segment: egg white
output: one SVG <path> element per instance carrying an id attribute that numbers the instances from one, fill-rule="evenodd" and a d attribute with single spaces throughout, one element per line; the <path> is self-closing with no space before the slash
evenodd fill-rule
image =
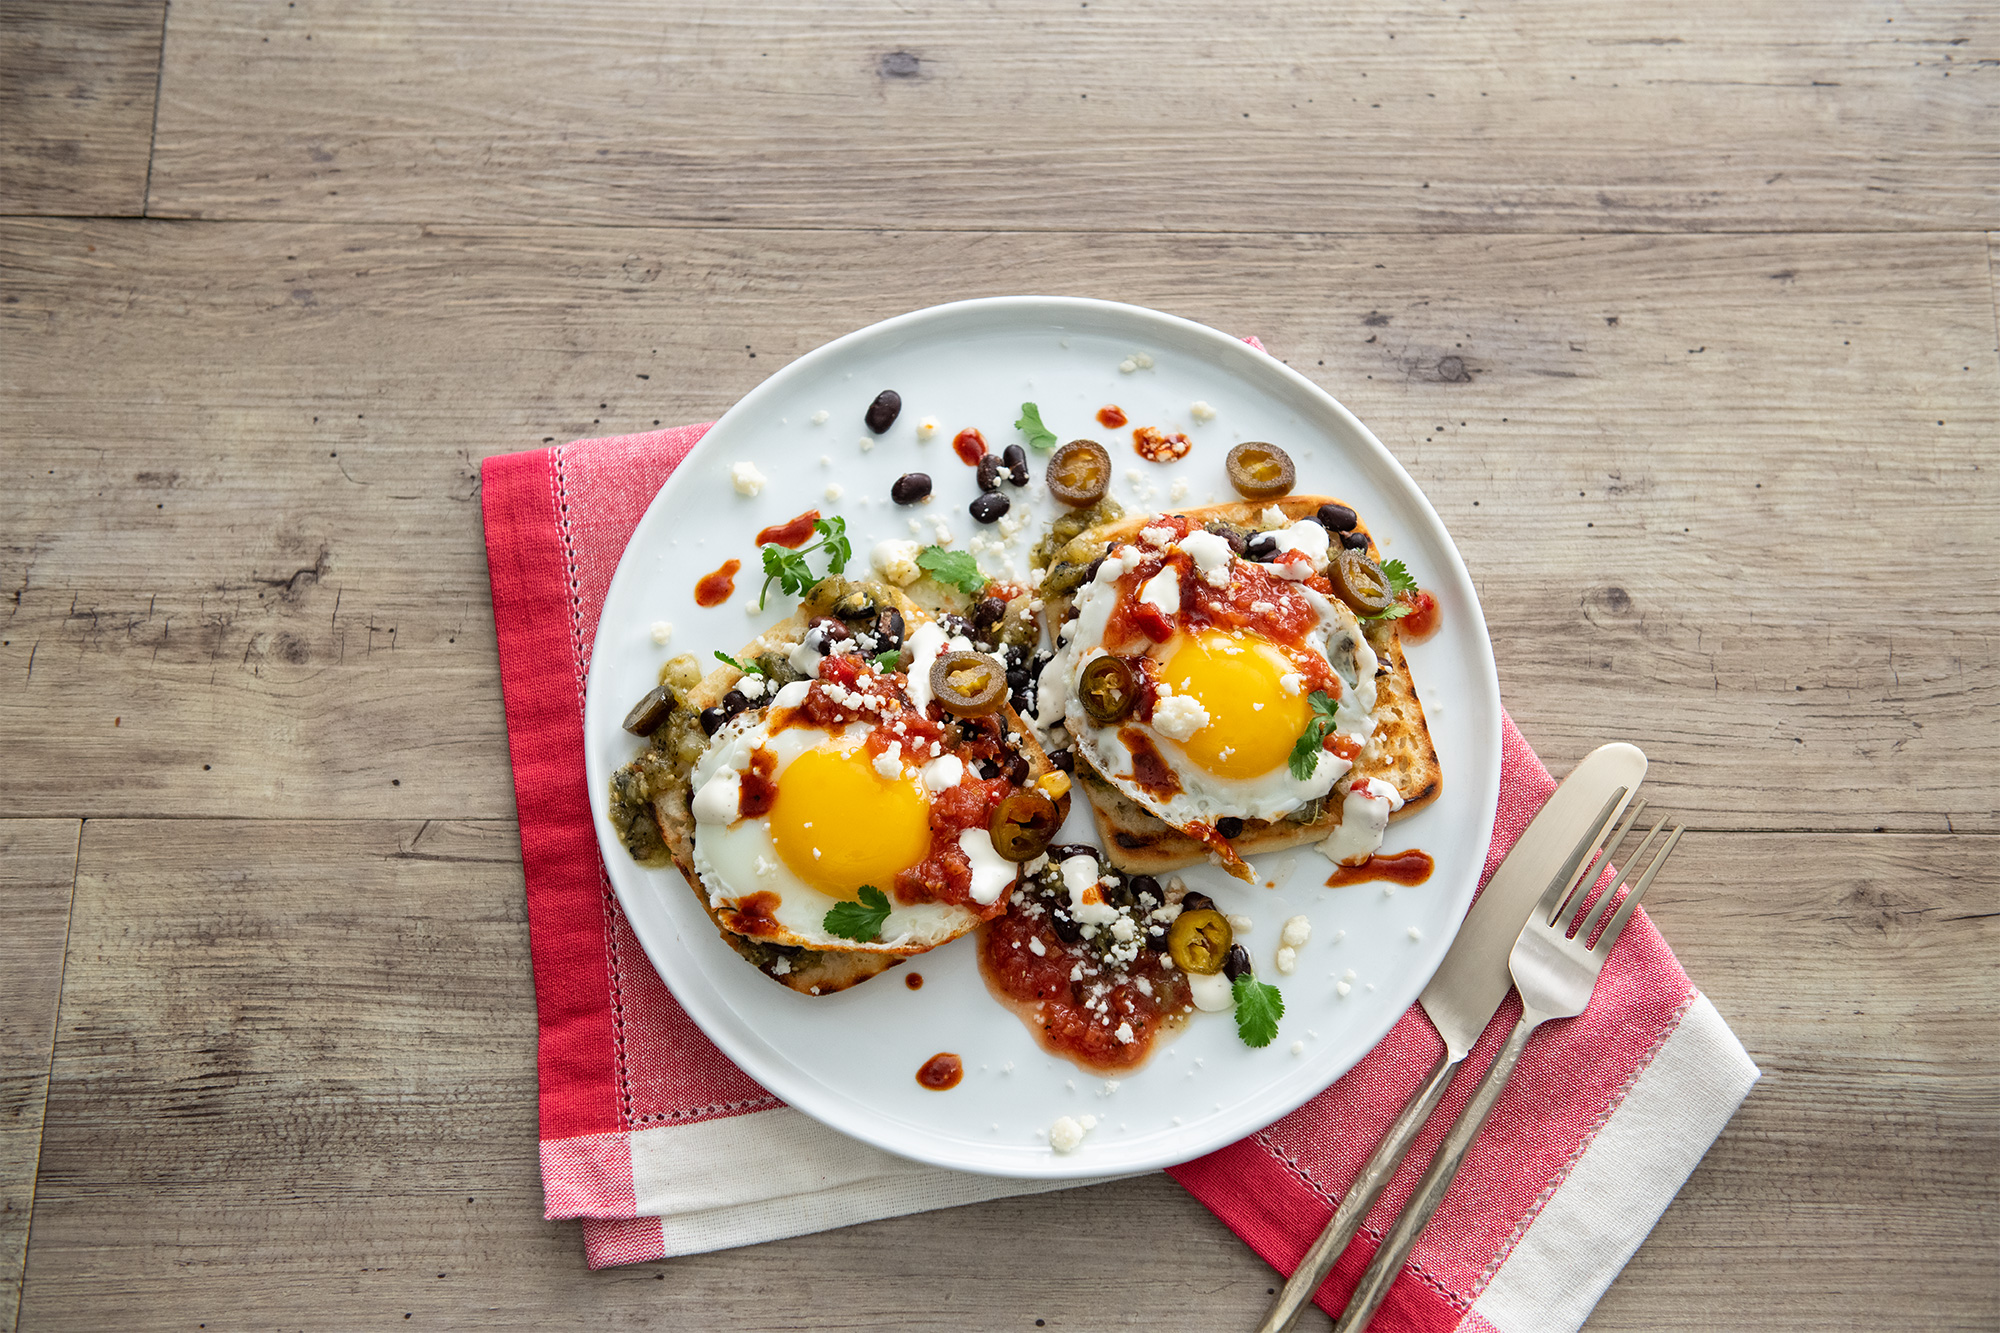
<path id="1" fill-rule="evenodd" d="M 1076 696 L 1076 685 L 1092 658 L 1105 654 L 1103 642 L 1108 620 L 1120 597 L 1116 582 L 1140 553 L 1127 546 L 1106 559 L 1095 580 L 1080 589 L 1076 598 L 1077 615 L 1067 628 L 1065 644 L 1044 680 L 1059 675 L 1064 724 L 1091 766 L 1128 797 L 1175 827 L 1227 817 L 1276 821 L 1323 795 L 1352 768 L 1351 762 L 1323 751 L 1310 778 L 1300 780 L 1282 763 L 1255 778 L 1233 778 L 1211 772 L 1191 760 L 1183 743 L 1132 717 L 1107 727 L 1091 721 Z M 1374 733 L 1377 659 L 1352 611 L 1345 604 L 1302 586 L 1297 588 L 1314 615 L 1300 647 L 1326 660 L 1344 687 L 1336 706 L 1335 731 L 1366 741 Z M 1146 732 L 1182 790 L 1163 799 L 1133 782 L 1131 753 L 1117 733 L 1128 726 Z M 1275 646 L 1244 633 L 1235 640 L 1243 651 L 1277 655 Z M 1179 639 L 1152 648 L 1153 656 L 1164 659 Z M 1231 570 L 1246 562 L 1231 556 Z"/>
<path id="2" fill-rule="evenodd" d="M 874 724 L 860 720 L 830 731 L 794 723 L 772 733 L 766 709 L 739 715 L 717 731 L 692 771 L 695 814 L 694 865 L 712 907 L 723 909 L 756 892 L 775 893 L 779 904 L 768 913 L 780 927 L 778 933 L 756 936 L 766 943 L 826 950 L 877 952 L 908 956 L 936 947 L 977 927 L 982 917 L 965 905 L 937 903 L 905 904 L 898 902 L 889 883 L 879 885 L 892 906 L 876 941 L 864 943 L 829 934 L 823 925 L 826 914 L 842 900 L 803 882 L 787 865 L 776 847 L 766 818 L 737 818 L 734 808 L 734 776 L 749 770 L 752 752 L 761 747 L 775 759 L 772 777 L 782 789 L 785 772 L 800 755 L 824 745 L 842 750 L 864 743 Z M 975 888 L 1002 871 L 1010 884 L 1017 867 L 998 859 L 986 830 L 976 828 L 960 840 L 974 866 Z M 802 684 L 779 693 L 774 706 L 792 706 L 804 695 Z M 923 787 L 920 771 L 912 766 L 901 779 Z M 714 795 L 705 803 L 701 794 L 713 784 Z"/>

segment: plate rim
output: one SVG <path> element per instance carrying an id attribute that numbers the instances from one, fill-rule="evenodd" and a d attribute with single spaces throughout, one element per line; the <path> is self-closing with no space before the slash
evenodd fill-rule
<path id="1" fill-rule="evenodd" d="M 755 385 L 725 411 L 654 492 L 619 556 L 592 641 L 583 712 L 584 773 L 598 850 L 609 882 L 649 962 L 682 1009 L 723 1054 L 780 1100 L 830 1129 L 908 1160 L 991 1177 L 1078 1181 L 1152 1170 L 1194 1159 L 1269 1127 L 1345 1075 L 1387 1037 L 1405 1010 L 1391 1012 L 1352 1062 L 1258 1108 L 1253 1125 L 1226 1120 L 1172 1151 L 1109 1164 L 1099 1152 L 981 1160 L 969 1135 L 956 1153 L 938 1151 L 892 1119 L 877 1131 L 868 1104 L 800 1069 L 778 1051 L 775 1062 L 740 1042 L 730 1023 L 711 1020 L 707 994 L 688 995 L 660 963 L 648 909 L 631 902 L 612 853 L 624 854 L 591 777 L 602 758 L 591 721 L 601 715 L 597 645 L 602 639 L 636 540 L 687 465 L 716 432 L 739 417 L 753 417 L 765 400 L 821 362 L 835 359 L 858 343 L 903 335 L 919 325 L 991 312 L 1002 317 L 1034 311 L 1048 318 L 1055 333 L 1063 311 L 1166 327 L 1211 346 L 1215 355 L 1245 353 L 1250 373 L 1273 373 L 1356 436 L 1429 521 L 1466 596 L 1475 681 L 1491 719 L 1489 735 L 1478 738 L 1478 754 L 1491 763 L 1473 863 L 1482 865 L 1488 856 L 1499 797 L 1502 729 L 1497 667 L 1476 586 L 1452 535 L 1421 486 L 1374 432 L 1331 393 L 1272 354 L 1210 325 L 1148 307 L 1087 296 L 1014 295 L 971 298 L 915 309 L 857 328 L 806 352 Z M 1412 1005 L 1441 964 L 1477 888 L 1476 873 L 1446 937 L 1437 941 L 1430 965 L 1409 971 Z M 740 1019 L 724 999 L 715 1001 L 726 1015 Z"/>

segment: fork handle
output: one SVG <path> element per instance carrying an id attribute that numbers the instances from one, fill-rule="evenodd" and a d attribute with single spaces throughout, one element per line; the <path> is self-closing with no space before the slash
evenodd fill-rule
<path id="1" fill-rule="evenodd" d="M 1401 1164 L 1405 1156 L 1443 1096 L 1461 1062 L 1447 1050 L 1441 1054 L 1419 1089 L 1414 1093 L 1342 1199 L 1327 1226 L 1302 1259 L 1267 1314 L 1257 1333 L 1289 1333 Z"/>
<path id="2" fill-rule="evenodd" d="M 1508 1082 L 1529 1037 L 1542 1018 L 1524 1013 L 1454 1124 L 1383 1241 L 1336 1326 L 1333 1333 L 1356 1333 L 1364 1328 L 1394 1282 L 1418 1236 L 1442 1202 L 1478 1134 Z"/>

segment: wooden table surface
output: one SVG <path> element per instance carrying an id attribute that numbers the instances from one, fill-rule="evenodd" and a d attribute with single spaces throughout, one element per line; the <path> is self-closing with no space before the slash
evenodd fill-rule
<path id="1" fill-rule="evenodd" d="M 875 319 L 959 296 L 1078 293 L 1152 305 L 1261 339 L 1369 421 L 1437 504 L 1481 588 L 1509 709 L 1556 771 L 1612 737 L 1647 748 L 1653 798 L 1694 830 L 1648 905 L 1766 1076 L 1597 1310 L 1591 1329 L 2000 1328 L 2000 561 L 2000 384 L 1992 229 L 2000 226 L 2000 10 L 1982 3 L 1490 0 L 1247 7 L 1206 0 L 680 5 L 628 1 L 8 0 L 0 9 L 0 448 L 0 1254 L 0 1329 L 168 1330 L 415 1328 L 1248 1328 L 1275 1275 L 1164 1176 L 961 1209 L 593 1276 L 574 1225 L 539 1220 L 531 970 L 478 502 L 483 455 L 714 416 L 790 358 Z"/>

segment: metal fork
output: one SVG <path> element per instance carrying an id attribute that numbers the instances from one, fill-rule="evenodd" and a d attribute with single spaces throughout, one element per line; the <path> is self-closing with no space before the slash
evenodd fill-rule
<path id="1" fill-rule="evenodd" d="M 1478 1134 L 1508 1082 L 1532 1032 L 1544 1022 L 1581 1015 L 1591 999 L 1600 971 L 1641 899 L 1683 835 L 1684 825 L 1675 825 L 1649 862 L 1646 854 L 1667 824 L 1665 817 L 1658 821 L 1604 892 L 1593 899 L 1591 891 L 1646 804 L 1635 799 L 1614 834 L 1600 844 L 1582 872 L 1552 884 L 1523 929 L 1510 956 L 1511 975 L 1522 1002 L 1522 1015 L 1386 1236 L 1333 1332 L 1354 1333 L 1364 1329 L 1399 1272 L 1419 1233 L 1439 1207 Z M 1616 813 L 1610 810 L 1599 828 L 1600 839 Z M 1598 928 L 1616 902 L 1607 924 Z"/>

